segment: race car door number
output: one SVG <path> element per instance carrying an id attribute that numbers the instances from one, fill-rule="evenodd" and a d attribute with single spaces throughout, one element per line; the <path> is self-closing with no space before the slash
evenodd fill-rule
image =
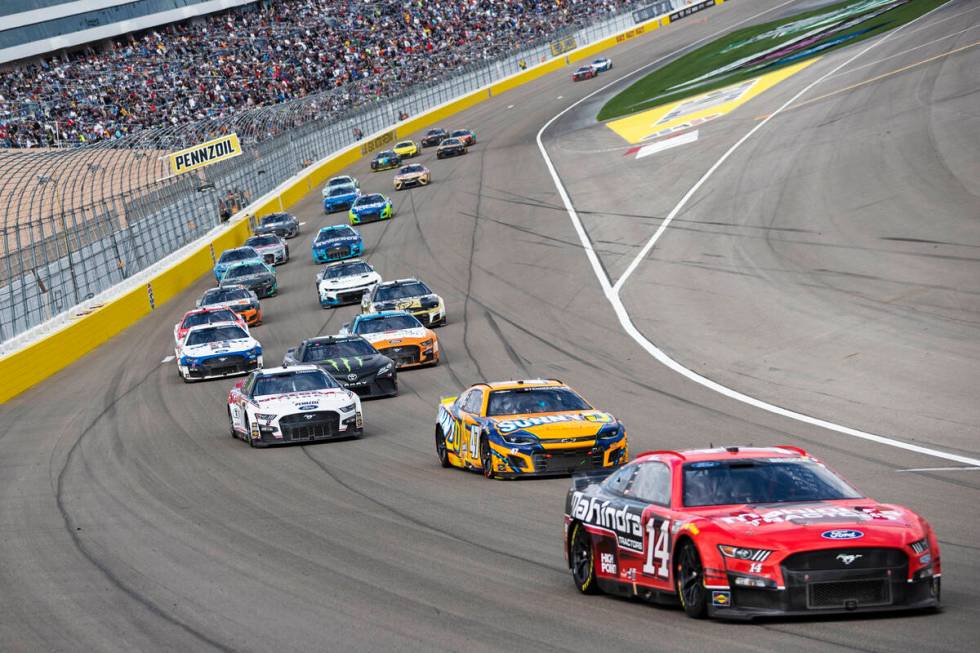
<path id="1" fill-rule="evenodd" d="M 661 520 L 658 529 L 655 517 L 651 516 L 647 522 L 645 530 L 645 540 L 644 545 L 646 556 L 642 571 L 646 574 L 666 579 L 669 574 L 669 560 L 670 520 Z"/>

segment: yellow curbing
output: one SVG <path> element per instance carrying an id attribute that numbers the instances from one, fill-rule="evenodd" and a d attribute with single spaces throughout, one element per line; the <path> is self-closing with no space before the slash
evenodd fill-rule
<path id="1" fill-rule="evenodd" d="M 131 326 L 164 303 L 172 299 L 213 269 L 212 247 L 215 253 L 240 245 L 251 234 L 250 216 L 258 217 L 288 209 L 329 178 L 362 158 L 358 144 L 314 164 L 303 171 L 285 186 L 262 197 L 232 219 L 230 228 L 206 242 L 173 266 L 151 278 L 149 282 L 77 318 L 44 338 L 0 358 L 0 405 L 71 364 Z M 396 133 L 407 135 L 430 126 L 488 99 L 558 70 L 571 62 L 580 60 L 669 24 L 669 18 L 665 16 L 653 19 L 617 34 L 532 67 L 505 79 L 446 103 L 397 125 Z M 154 304 L 150 303 L 151 291 Z"/>

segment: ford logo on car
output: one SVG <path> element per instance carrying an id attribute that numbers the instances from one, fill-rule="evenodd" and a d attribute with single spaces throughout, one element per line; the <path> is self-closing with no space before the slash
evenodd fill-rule
<path id="1" fill-rule="evenodd" d="M 836 529 L 823 532 L 821 535 L 822 538 L 832 540 L 853 540 L 861 538 L 865 535 L 863 532 L 857 530 L 847 529 Z"/>

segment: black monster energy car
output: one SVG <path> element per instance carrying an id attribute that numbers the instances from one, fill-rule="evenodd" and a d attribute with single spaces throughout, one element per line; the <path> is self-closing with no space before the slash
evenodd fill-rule
<path id="1" fill-rule="evenodd" d="M 340 336 L 329 336 L 307 339 L 294 349 L 289 349 L 283 360 L 283 366 L 303 364 L 316 364 L 334 377 L 340 385 L 356 393 L 363 398 L 372 398 L 396 396 L 398 392 L 396 370 L 392 360 L 381 354 L 363 337 L 355 335 L 344 335 Z"/>

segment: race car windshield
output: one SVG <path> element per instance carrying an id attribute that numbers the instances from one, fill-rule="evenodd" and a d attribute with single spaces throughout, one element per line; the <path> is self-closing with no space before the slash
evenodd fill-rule
<path id="1" fill-rule="evenodd" d="M 353 185 L 353 180 L 349 177 L 338 177 L 330 180 L 328 184 L 329 187 L 340 186 Z"/>
<path id="2" fill-rule="evenodd" d="M 457 138 L 461 137 L 465 137 L 468 133 L 464 130 L 456 130 L 451 133 L 451 136 Z"/>
<path id="3" fill-rule="evenodd" d="M 331 188 L 329 195 L 330 197 L 334 197 L 345 196 L 353 193 L 356 191 L 352 185 L 338 185 Z"/>
<path id="4" fill-rule="evenodd" d="M 281 223 L 289 221 L 289 216 L 284 214 L 274 214 L 263 218 L 261 224 L 264 226 L 272 225 Z"/>
<path id="5" fill-rule="evenodd" d="M 445 134 L 445 130 L 441 129 L 432 129 L 427 132 L 428 137 L 429 136 L 437 136 Z"/>
<path id="6" fill-rule="evenodd" d="M 379 319 L 362 320 L 358 322 L 356 329 L 356 333 L 361 334 L 366 334 L 381 333 L 387 331 L 403 330 L 421 328 L 422 324 L 413 316 L 409 315 L 398 315 Z"/>
<path id="7" fill-rule="evenodd" d="M 314 362 L 335 359 L 372 356 L 377 353 L 373 346 L 361 339 L 343 341 L 311 343 L 307 345 L 304 351 L 303 362 Z"/>
<path id="8" fill-rule="evenodd" d="M 491 391 L 488 403 L 487 412 L 488 416 L 547 413 L 555 412 L 589 410 L 592 408 L 580 397 L 568 388 L 518 388 Z"/>
<path id="9" fill-rule="evenodd" d="M 353 237 L 357 235 L 351 227 L 342 227 L 340 228 L 332 229 L 325 231 L 319 233 L 316 240 L 318 244 L 330 241 L 331 240 L 340 238 Z"/>
<path id="10" fill-rule="evenodd" d="M 225 274 L 224 279 L 231 279 L 250 276 L 267 272 L 266 268 L 261 263 L 253 263 L 249 264 L 244 264 L 231 269 Z"/>
<path id="11" fill-rule="evenodd" d="M 443 145 L 448 146 L 456 146 L 461 145 L 461 141 L 459 139 L 455 138 L 451 138 L 444 141 L 443 140 Z"/>
<path id="12" fill-rule="evenodd" d="M 400 174 L 408 174 L 415 173 L 423 171 L 423 167 L 418 164 L 413 164 L 411 165 L 405 166 L 400 169 Z"/>
<path id="13" fill-rule="evenodd" d="M 322 279 L 333 279 L 370 273 L 374 270 L 366 263 L 360 262 L 325 268 Z"/>
<path id="14" fill-rule="evenodd" d="M 269 235 L 267 236 L 258 236 L 250 238 L 246 241 L 246 245 L 253 247 L 270 246 L 279 244 L 279 239 L 274 236 Z"/>
<path id="15" fill-rule="evenodd" d="M 379 287 L 376 292 L 374 299 L 377 302 L 384 302 L 423 296 L 431 293 L 430 289 L 422 282 L 416 281 L 414 282 L 389 286 Z"/>
<path id="16" fill-rule="evenodd" d="M 186 341 L 186 346 L 193 346 L 205 344 L 232 340 L 243 339 L 248 337 L 247 333 L 239 326 L 228 325 L 217 327 L 197 330 L 189 334 Z"/>
<path id="17" fill-rule="evenodd" d="M 307 392 L 340 387 L 330 376 L 319 370 L 307 370 L 261 377 L 256 381 L 253 396 L 279 395 L 300 392 Z"/>
<path id="18" fill-rule="evenodd" d="M 207 305 L 246 299 L 250 299 L 249 291 L 243 289 L 213 289 L 206 292 L 202 299 L 202 305 Z"/>
<path id="19" fill-rule="evenodd" d="M 256 258 L 256 253 L 250 249 L 237 249 L 233 250 L 228 250 L 222 253 L 219 262 L 226 263 Z"/>
<path id="20" fill-rule="evenodd" d="M 763 504 L 793 502 L 805 502 L 861 498 L 862 495 L 821 464 L 807 460 L 774 458 L 776 459 L 748 459 L 725 461 L 704 461 L 688 463 L 683 466 L 683 500 L 685 506 L 709 506 L 743 504 Z"/>
<path id="21" fill-rule="evenodd" d="M 378 157 L 380 159 L 391 158 L 395 158 L 397 155 L 392 151 L 384 151 L 380 153 L 379 152 Z"/>
<path id="22" fill-rule="evenodd" d="M 372 194 L 363 196 L 356 201 L 354 206 L 357 207 L 379 203 L 383 203 L 385 200 L 383 196 L 379 194 Z"/>
<path id="23" fill-rule="evenodd" d="M 207 324 L 222 322 L 233 322 L 237 320 L 234 313 L 226 308 L 221 310 L 201 312 L 188 315 L 183 321 L 181 327 L 187 329 L 196 326 Z"/>
<path id="24" fill-rule="evenodd" d="M 590 71 L 590 68 L 588 67 L 580 67 L 577 72 L 580 73 L 586 73 Z"/>
<path id="25" fill-rule="evenodd" d="M 409 148 L 413 147 L 414 143 L 410 141 L 404 141 L 396 144 L 396 147 L 401 148 Z"/>

